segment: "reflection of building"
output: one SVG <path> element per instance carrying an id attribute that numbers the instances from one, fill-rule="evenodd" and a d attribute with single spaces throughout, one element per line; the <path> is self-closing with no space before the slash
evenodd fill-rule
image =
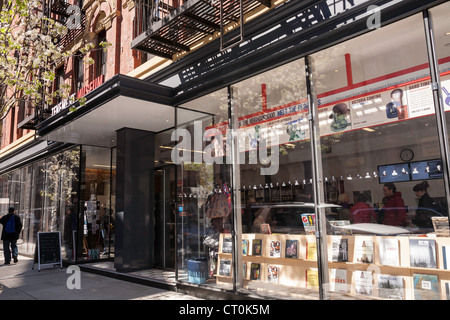
<path id="1" fill-rule="evenodd" d="M 86 105 L 72 112 L 67 108 L 57 107 L 48 118 L 26 120 L 19 107 L 4 121 L 0 165 L 2 197 L 10 201 L 0 207 L 3 214 L 9 205 L 16 205 L 25 222 L 23 251 L 32 254 L 36 231 L 59 230 L 64 232 L 66 259 L 80 261 L 96 257 L 108 242 L 107 252 L 100 259 L 113 259 L 115 270 L 120 271 L 160 268 L 175 270 L 179 284 L 188 282 L 189 265 L 218 271 L 219 261 L 238 259 L 231 265 L 233 277 L 221 278 L 210 271 L 207 285 L 252 290 L 251 266 L 260 263 L 247 256 L 221 252 L 218 245 L 221 235 L 214 231 L 233 232 L 240 243 L 242 226 L 253 227 L 254 213 L 267 203 L 290 202 L 296 199 L 319 202 L 336 201 L 340 194 L 369 190 L 373 196 L 371 205 L 383 206 L 382 185 L 376 176 L 363 179 L 333 179 L 337 177 L 362 177 L 363 172 L 377 172 L 389 176 L 393 171 L 377 171 L 377 166 L 400 162 L 399 155 L 404 147 L 413 148 L 416 162 L 440 156 L 439 139 L 448 137 L 447 132 L 438 132 L 434 104 L 429 83 L 427 45 L 420 10 L 429 10 L 434 20 L 436 53 L 442 70 L 447 70 L 450 59 L 443 49 L 447 42 L 449 2 L 435 1 L 387 1 L 381 13 L 382 27 L 369 31 L 365 20 L 360 18 L 362 6 L 373 1 L 327 1 L 317 2 L 291 1 L 244 1 L 244 41 L 220 51 L 221 40 L 229 44 L 230 38 L 220 38 L 221 22 L 217 8 L 221 1 L 110 1 L 85 3 L 86 35 L 110 41 L 113 45 L 106 54 L 97 56 L 94 66 L 84 66 L 77 62 L 69 63 L 68 73 L 76 75 L 77 91 L 86 95 Z M 233 129 L 252 133 L 253 144 L 243 145 L 227 136 L 225 149 L 217 144 L 216 162 L 208 166 L 200 165 L 211 141 L 195 134 L 210 128 Z M 72 151 L 79 152 L 79 158 L 70 170 L 56 172 L 58 178 L 71 188 L 69 199 L 62 200 L 60 191 L 54 192 L 59 198 L 43 197 L 41 191 L 51 187 L 47 171 L 52 169 L 52 155 L 62 156 L 60 167 Z M 277 269 L 278 284 L 304 288 L 307 261 L 300 247 L 293 267 L 287 264 Z M 283 240 L 306 241 L 304 236 L 291 232 L 301 214 L 316 214 L 303 205 L 285 208 L 280 218 L 287 222 Z M 409 107 L 404 119 L 386 117 L 386 110 L 393 84 L 403 89 Z M 206 214 L 213 190 L 227 195 L 222 204 L 233 214 L 212 222 Z M 328 118 L 334 105 L 344 101 L 350 110 L 338 132 L 333 131 Z M 261 134 L 275 133 L 280 148 L 258 148 L 256 133 L 261 127 Z M 415 203 L 411 181 L 403 180 L 397 184 L 407 207 Z M 185 149 L 173 149 L 180 141 L 171 137 L 175 129 L 185 129 L 192 139 Z M 227 36 L 240 35 L 238 10 L 231 10 Z M 349 203 L 342 203 L 343 210 L 332 209 L 325 215 L 330 219 L 347 221 Z M 447 190 L 441 178 L 430 183 L 434 196 L 445 198 Z M 318 246 L 321 268 L 327 264 L 323 228 Z M 273 174 L 260 174 L 271 164 L 263 161 L 277 158 L 280 170 Z M 254 269 L 258 279 L 267 279 L 267 265 Z M 63 215 L 67 208 L 74 208 L 78 218 L 75 223 Z M 174 164 L 184 153 L 190 155 L 191 164 Z M 449 76 L 435 69 L 442 83 L 448 83 Z M 371 293 L 373 288 L 361 285 L 360 292 Z M 199 199 L 199 193 L 191 190 L 205 190 L 206 196 Z M 318 278 L 326 280 L 328 275 L 326 268 Z M 108 221 L 98 219 L 107 211 Z M 242 276 L 244 261 L 249 272 Z M 247 234 L 249 241 L 261 235 Z M 80 37 L 67 44 L 75 46 Z M 395 46 L 403 50 L 384 50 Z M 13 185 L 7 181 L 26 182 Z"/>

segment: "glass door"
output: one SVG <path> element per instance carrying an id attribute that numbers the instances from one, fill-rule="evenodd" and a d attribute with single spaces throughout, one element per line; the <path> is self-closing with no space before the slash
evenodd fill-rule
<path id="1" fill-rule="evenodd" d="M 155 168 L 155 175 L 154 179 L 155 183 L 154 187 L 155 193 L 155 267 L 171 269 L 175 269 L 175 166 L 172 165 Z"/>

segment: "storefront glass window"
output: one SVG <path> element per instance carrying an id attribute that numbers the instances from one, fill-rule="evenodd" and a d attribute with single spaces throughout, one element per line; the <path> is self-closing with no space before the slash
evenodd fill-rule
<path id="1" fill-rule="evenodd" d="M 177 138 L 171 137 L 177 143 L 173 151 L 172 161 L 177 164 L 177 258 L 178 280 L 196 283 L 215 285 L 218 272 L 218 255 L 220 234 L 231 230 L 231 205 L 229 199 L 231 183 L 229 172 L 229 165 L 225 160 L 224 139 L 228 118 L 228 105 L 227 92 L 226 88 L 193 101 L 177 109 Z M 227 282 L 224 286 L 230 286 L 232 282 Z"/>
<path id="2" fill-rule="evenodd" d="M 30 237 L 30 207 L 31 195 L 32 173 L 32 165 L 28 165 L 20 169 L 21 175 L 20 203 L 16 207 L 16 211 L 19 215 L 22 221 L 23 225 L 23 229 L 21 237 L 23 240 L 18 242 L 20 252 L 27 252 L 30 247 L 28 241 Z"/>
<path id="3" fill-rule="evenodd" d="M 41 222 L 43 217 L 43 210 L 44 198 L 42 192 L 44 190 L 45 178 L 45 159 L 32 164 L 32 176 L 31 185 L 28 186 L 31 190 L 30 208 L 28 214 L 28 223 L 24 225 L 24 240 L 27 244 L 27 248 L 26 252 L 29 254 L 34 254 L 36 243 L 37 245 L 37 232 L 43 231 Z M 29 228 L 27 232 L 25 232 L 25 228 Z"/>
<path id="4" fill-rule="evenodd" d="M 440 163 L 440 154 L 422 16 L 418 14 L 312 55 L 311 60 L 318 110 L 323 187 L 319 187 L 324 206 L 337 206 L 341 211 L 326 213 L 326 237 L 322 237 L 326 242 L 328 257 L 322 257 L 329 267 L 324 272 L 328 278 L 327 293 L 345 298 L 371 297 L 391 299 L 440 299 L 440 281 L 444 279 L 437 275 L 443 255 L 442 246 L 447 239 L 436 237 L 432 217 L 447 217 L 447 204 Z M 339 87 L 334 84 L 330 74 L 346 79 L 346 85 Z M 345 68 L 339 68 L 329 60 L 330 56 L 345 62 Z"/>
<path id="5" fill-rule="evenodd" d="M 80 211 L 78 245 L 78 254 L 77 258 L 80 260 L 95 260 L 109 257 L 110 251 L 113 245 L 114 215 L 111 208 L 115 208 L 115 193 L 112 193 L 112 183 L 115 183 L 115 167 L 112 166 L 112 149 L 106 148 L 86 146 L 82 146 L 81 151 L 81 176 Z"/>
<path id="6" fill-rule="evenodd" d="M 447 2 L 430 10 L 433 27 L 433 32 L 436 50 L 436 57 L 438 61 L 438 65 L 440 74 L 441 85 L 442 103 L 445 111 L 447 131 L 449 131 L 450 123 L 450 46 L 450 22 L 447 16 L 450 11 L 450 2 Z"/>
<path id="7" fill-rule="evenodd" d="M 68 259 L 73 260 L 74 256 L 73 245 L 76 227 L 76 201 L 78 197 L 79 166 L 80 160 L 80 151 L 78 147 L 73 149 L 67 150 L 51 156 L 46 159 L 45 166 L 42 170 L 45 175 L 45 182 L 40 191 L 40 195 L 43 199 L 44 205 L 40 231 L 61 231 L 62 251 L 63 259 Z"/>
<path id="8" fill-rule="evenodd" d="M 299 298 L 318 299 L 318 284 L 316 242 L 314 235 L 304 234 L 304 223 L 314 214 L 310 134 L 308 118 L 308 105 L 304 59 L 296 61 L 251 78 L 232 86 L 232 101 L 236 114 L 234 127 L 238 129 L 237 148 L 240 160 L 235 166 L 239 192 L 236 203 L 242 223 L 242 249 L 238 253 L 238 279 L 241 288 L 279 298 Z M 232 258 L 225 245 L 231 235 L 224 233 L 221 238 L 221 247 L 219 253 L 219 264 L 228 263 Z M 230 275 L 222 274 L 217 281 L 228 281 Z"/>

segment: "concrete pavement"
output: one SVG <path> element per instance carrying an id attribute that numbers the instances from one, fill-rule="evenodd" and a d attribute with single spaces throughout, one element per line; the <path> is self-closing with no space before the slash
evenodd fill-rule
<path id="1" fill-rule="evenodd" d="M 198 298 L 175 292 L 144 285 L 116 279 L 84 271 L 74 272 L 68 272 L 67 268 L 62 269 L 58 266 L 41 266 L 40 272 L 37 265 L 32 269 L 33 263 L 33 259 L 28 257 L 20 256 L 18 264 L 3 265 L 3 259 L 0 260 L 0 300 L 200 300 Z"/>

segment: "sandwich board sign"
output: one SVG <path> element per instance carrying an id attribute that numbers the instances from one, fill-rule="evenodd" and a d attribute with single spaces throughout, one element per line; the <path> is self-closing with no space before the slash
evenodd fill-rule
<path id="1" fill-rule="evenodd" d="M 62 268 L 61 243 L 61 235 L 59 231 L 55 232 L 37 232 L 37 245 L 35 251 L 35 255 L 34 259 L 33 268 L 34 270 L 34 263 L 38 262 L 38 270 L 40 271 L 41 266 L 56 265 L 60 265 L 60 268 Z"/>

